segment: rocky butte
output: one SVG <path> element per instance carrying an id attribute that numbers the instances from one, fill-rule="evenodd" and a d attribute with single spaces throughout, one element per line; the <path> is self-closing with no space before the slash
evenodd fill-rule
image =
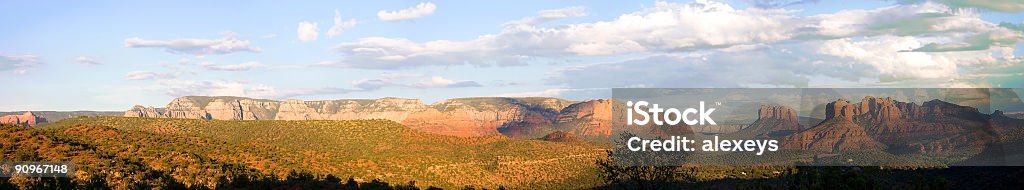
<path id="1" fill-rule="evenodd" d="M 746 127 L 738 131 L 734 136 L 752 136 L 763 139 L 768 138 L 777 138 L 792 134 L 803 129 L 803 126 L 798 121 L 798 117 L 796 111 L 793 109 L 785 106 L 775 105 L 762 105 L 758 111 L 758 119 Z"/>
<path id="2" fill-rule="evenodd" d="M 573 102 L 556 98 L 532 97 L 519 98 L 489 97 L 449 99 L 428 105 L 419 100 L 398 98 L 326 100 L 320 101 L 287 100 L 283 101 L 222 96 L 215 97 L 199 96 L 187 96 L 174 99 L 163 108 L 148 107 L 137 105 L 126 111 L 124 117 L 171 118 L 182 118 L 216 120 L 340 120 L 363 119 L 386 119 L 398 122 L 411 128 L 432 133 L 457 136 L 503 135 L 520 138 L 538 138 L 556 131 L 567 131 L 579 136 L 607 136 L 611 134 L 611 100 L 592 100 L 580 102 Z"/>
<path id="3" fill-rule="evenodd" d="M 12 124 L 26 126 L 24 127 L 34 126 L 41 123 L 45 123 L 47 119 L 37 116 L 31 112 L 26 112 L 20 115 L 9 115 L 0 117 L 0 124 Z"/>

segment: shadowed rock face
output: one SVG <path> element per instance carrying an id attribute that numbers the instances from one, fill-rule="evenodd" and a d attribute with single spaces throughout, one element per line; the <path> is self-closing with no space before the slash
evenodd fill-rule
<path id="1" fill-rule="evenodd" d="M 834 152 L 853 150 L 886 149 L 885 145 L 877 141 L 867 134 L 864 128 L 858 125 L 851 120 L 844 117 L 835 117 L 824 120 L 821 124 L 798 133 L 786 136 L 782 142 L 782 149 L 818 150 Z"/>
<path id="2" fill-rule="evenodd" d="M 26 112 L 20 115 L 9 115 L 0 117 L 0 124 L 12 124 L 26 126 L 24 127 L 34 126 L 38 124 L 46 122 L 46 118 L 39 117 L 31 112 Z"/>
<path id="3" fill-rule="evenodd" d="M 581 140 L 571 133 L 564 132 L 560 131 L 556 131 L 556 132 L 551 133 L 544 136 L 539 139 L 542 140 L 556 142 L 576 142 Z"/>
<path id="4" fill-rule="evenodd" d="M 899 126 L 892 123 L 900 118 L 900 113 L 896 107 L 896 102 L 888 98 L 883 99 L 867 96 L 857 104 L 841 98 L 833 102 L 828 103 L 825 107 L 826 117 L 824 121 L 804 131 L 785 137 L 782 143 L 785 149 L 806 149 L 836 152 L 851 150 L 882 149 L 888 148 L 884 144 L 875 139 L 866 128 L 860 124 L 865 123 L 873 126 L 884 125 Z"/>

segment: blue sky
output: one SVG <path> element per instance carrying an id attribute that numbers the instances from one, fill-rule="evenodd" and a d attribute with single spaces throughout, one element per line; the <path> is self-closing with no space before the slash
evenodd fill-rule
<path id="1" fill-rule="evenodd" d="M 633 87 L 1023 87 L 1022 38 L 1024 3 L 1006 0 L 986 1 L 769 1 L 764 0 L 700 1 L 661 2 L 575 1 L 335 1 L 291 3 L 271 1 L 69 2 L 14 1 L 2 3 L 0 21 L 7 30 L 0 30 L 0 77 L 9 91 L 0 95 L 0 110 L 124 110 L 135 104 L 162 106 L 175 97 L 189 95 L 226 95 L 276 99 L 300 99 L 309 100 L 392 97 L 419 98 L 428 103 L 455 97 L 494 96 L 550 96 L 579 100 L 610 97 L 610 88 Z"/>

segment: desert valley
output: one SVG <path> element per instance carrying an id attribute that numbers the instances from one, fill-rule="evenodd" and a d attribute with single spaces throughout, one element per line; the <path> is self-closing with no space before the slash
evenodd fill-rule
<path id="1" fill-rule="evenodd" d="M 825 118 L 802 118 L 794 108 L 776 105 L 763 105 L 753 110 L 755 122 L 745 125 L 656 127 L 638 132 L 653 135 L 683 134 L 699 138 L 711 136 L 782 139 L 782 149 L 794 152 L 771 161 L 807 161 L 833 163 L 837 160 L 870 160 L 876 163 L 845 163 L 872 168 L 873 173 L 841 167 L 757 166 L 712 166 L 700 159 L 690 159 L 669 170 L 672 177 L 658 180 L 615 175 L 609 178 L 609 173 L 647 169 L 607 165 L 614 156 L 616 135 L 623 131 L 614 121 L 615 99 L 576 101 L 542 97 L 520 98 L 488 97 L 451 99 L 429 104 L 413 99 L 395 98 L 311 101 L 291 100 L 284 101 L 220 96 L 187 96 L 177 98 L 162 107 L 136 105 L 124 112 L 80 112 L 74 113 L 28 112 L 3 116 L 5 160 L 63 160 L 78 163 L 75 178 L 63 182 L 50 179 L 14 178 L 4 181 L 4 185 L 51 185 L 131 187 L 179 187 L 200 188 L 272 186 L 287 187 L 359 188 L 382 184 L 386 187 L 497 188 L 597 188 L 639 183 L 671 184 L 706 188 L 724 185 L 732 187 L 750 186 L 787 187 L 831 175 L 866 179 L 873 175 L 921 176 L 925 178 L 874 179 L 861 185 L 912 185 L 922 183 L 961 187 L 978 182 L 967 179 L 951 179 L 951 174 L 973 176 L 1006 175 L 998 179 L 1012 181 L 1022 173 L 1014 168 L 990 170 L 962 166 L 1001 164 L 1020 165 L 1017 159 L 990 159 L 995 156 L 1017 157 L 1024 130 L 1024 119 L 1010 117 L 998 110 L 984 114 L 976 108 L 935 100 L 919 104 L 867 96 L 857 101 L 838 99 L 822 106 Z M 35 113 L 73 116 L 54 119 L 45 118 Z M 912 167 L 886 167 L 888 162 L 916 165 Z"/>

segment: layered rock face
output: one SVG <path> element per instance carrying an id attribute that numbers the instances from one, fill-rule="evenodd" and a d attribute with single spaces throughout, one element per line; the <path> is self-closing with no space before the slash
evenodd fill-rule
<path id="1" fill-rule="evenodd" d="M 428 107 L 419 100 L 413 99 L 387 98 L 372 100 L 339 100 L 317 101 L 288 100 L 281 103 L 274 120 L 341 120 L 364 119 L 386 119 L 400 122 L 405 120 L 410 114 L 424 110 Z"/>
<path id="2" fill-rule="evenodd" d="M 817 126 L 801 132 L 787 136 L 782 140 L 782 149 L 822 150 L 823 151 L 838 152 L 856 150 L 885 149 L 886 146 L 868 135 L 864 128 L 858 125 L 851 120 L 841 117 L 827 119 Z"/>
<path id="3" fill-rule="evenodd" d="M 235 97 L 208 97 L 188 96 L 175 99 L 165 107 L 165 111 L 160 117 L 173 118 L 205 119 L 222 120 L 265 120 L 273 118 L 276 113 L 280 103 L 276 101 L 270 100 L 254 99 Z"/>
<path id="4" fill-rule="evenodd" d="M 570 129 L 572 133 L 584 136 L 610 136 L 612 132 L 612 103 L 614 100 L 611 99 L 607 100 L 590 100 L 570 105 L 560 111 L 557 117 L 557 122 L 562 129 Z"/>
<path id="5" fill-rule="evenodd" d="M 759 110 L 759 118 L 751 125 L 754 127 L 767 128 L 771 136 L 777 133 L 792 133 L 801 130 L 802 126 L 799 124 L 796 111 L 791 108 L 783 106 L 771 106 L 763 105 Z"/>
<path id="6" fill-rule="evenodd" d="M 537 138 L 559 129 L 580 135 L 610 136 L 611 104 L 606 100 L 595 100 L 577 103 L 555 98 L 503 98 L 499 97 L 450 99 L 429 105 L 415 99 L 387 98 L 371 100 L 342 100 L 310 101 L 294 100 L 280 101 L 253 99 L 236 97 L 212 97 L 188 96 L 175 99 L 162 110 L 150 107 L 136 106 L 124 113 L 125 117 L 148 117 L 226 120 L 340 120 L 363 119 L 386 119 L 395 121 L 415 129 L 432 133 L 459 136 L 504 135 L 514 137 Z"/>
<path id="7" fill-rule="evenodd" d="M 38 124 L 46 122 L 46 118 L 39 117 L 31 112 L 26 112 L 20 115 L 9 115 L 0 117 L 0 124 L 12 124 L 26 126 L 24 127 L 34 126 Z"/>
<path id="8" fill-rule="evenodd" d="M 571 103 L 564 100 L 553 98 L 459 98 L 442 101 L 431 105 L 432 109 L 426 109 L 422 111 L 413 113 L 401 123 L 412 128 L 428 132 L 461 136 L 473 136 L 499 134 L 514 137 L 536 138 L 549 132 L 555 124 L 557 112 Z"/>
<path id="9" fill-rule="evenodd" d="M 858 120 L 862 120 L 877 123 L 895 122 L 904 119 L 919 119 L 929 114 L 933 114 L 934 109 L 927 109 L 929 108 L 942 109 L 936 107 L 945 107 L 951 105 L 955 106 L 959 113 L 964 113 L 977 112 L 977 109 L 965 106 L 961 106 L 936 100 L 925 102 L 923 108 L 914 103 L 901 102 L 893 100 L 889 97 L 883 98 L 878 98 L 870 96 L 866 96 L 859 103 L 852 103 L 848 100 L 842 99 L 826 104 L 826 118 L 839 117 L 850 119 L 854 119 L 856 115 Z"/>

